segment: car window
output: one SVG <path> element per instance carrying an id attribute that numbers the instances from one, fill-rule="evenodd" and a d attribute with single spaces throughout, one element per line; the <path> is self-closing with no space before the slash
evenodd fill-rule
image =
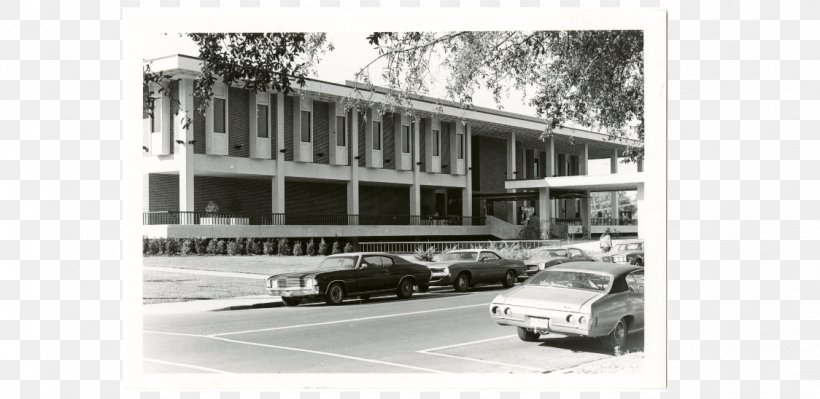
<path id="1" fill-rule="evenodd" d="M 488 261 L 492 261 L 500 259 L 500 257 L 494 253 L 492 252 L 486 251 L 482 251 L 480 255 L 480 259 L 487 259 Z"/>
<path id="2" fill-rule="evenodd" d="M 563 250 L 558 250 L 554 251 L 556 257 L 567 257 L 567 251 L 562 249 Z"/>
<path id="3" fill-rule="evenodd" d="M 390 257 L 381 256 L 382 266 L 384 267 L 388 267 L 394 265 L 394 260 Z"/>
<path id="4" fill-rule="evenodd" d="M 365 264 L 367 268 L 381 268 L 382 266 L 382 261 L 380 256 L 365 256 L 362 261 L 362 265 L 364 268 Z"/>
<path id="5" fill-rule="evenodd" d="M 611 276 L 579 271 L 553 270 L 548 270 L 535 275 L 523 284 L 553 287 L 587 290 L 605 292 L 608 287 L 611 280 Z"/>
<path id="6" fill-rule="evenodd" d="M 443 255 L 440 261 L 476 261 L 478 252 L 450 252 L 444 255 Z"/>
<path id="7" fill-rule="evenodd" d="M 644 272 L 639 270 L 627 275 L 626 282 L 629 288 L 633 292 L 640 293 L 642 294 L 644 290 Z"/>
<path id="8" fill-rule="evenodd" d="M 581 251 L 577 249 L 568 249 L 569 252 L 572 257 L 578 257 L 582 255 Z"/>

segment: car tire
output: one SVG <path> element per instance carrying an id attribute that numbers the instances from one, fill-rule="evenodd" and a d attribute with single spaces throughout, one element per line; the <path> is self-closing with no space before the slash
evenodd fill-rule
<path id="1" fill-rule="evenodd" d="M 429 291 L 429 285 L 419 285 L 418 291 L 421 293 L 425 293 Z"/>
<path id="2" fill-rule="evenodd" d="M 283 296 L 282 301 L 286 307 L 294 307 L 299 305 L 301 301 L 301 298 L 284 298 Z"/>
<path id="3" fill-rule="evenodd" d="M 327 291 L 325 295 L 325 300 L 326 304 L 331 305 L 338 305 L 342 303 L 344 299 L 344 290 L 341 284 L 335 283 L 328 287 Z"/>
<path id="4" fill-rule="evenodd" d="M 503 281 L 502 279 L 502 284 L 504 288 L 510 288 L 514 286 L 516 281 L 517 281 L 517 277 L 515 271 L 511 270 L 509 270 L 505 275 L 505 277 Z"/>
<path id="5" fill-rule="evenodd" d="M 517 330 L 519 338 L 523 341 L 530 342 L 535 342 L 540 338 L 540 334 L 522 327 L 518 327 Z"/>
<path id="6" fill-rule="evenodd" d="M 397 290 L 397 295 L 399 299 L 407 299 L 411 297 L 413 293 L 413 282 L 410 278 L 406 278 L 401 281 Z"/>
<path id="7" fill-rule="evenodd" d="M 615 355 L 619 355 L 623 353 L 627 346 L 629 327 L 628 321 L 624 318 L 621 318 L 613 329 L 612 332 L 603 339 L 604 349 L 611 352 Z"/>
<path id="8" fill-rule="evenodd" d="M 639 258 L 638 258 L 634 260 L 633 265 L 642 267 L 644 266 L 643 261 L 643 259 Z"/>
<path id="9" fill-rule="evenodd" d="M 469 287 L 470 281 L 469 275 L 463 272 L 458 275 L 454 283 L 453 284 L 454 290 L 458 292 L 462 292 L 466 291 Z"/>

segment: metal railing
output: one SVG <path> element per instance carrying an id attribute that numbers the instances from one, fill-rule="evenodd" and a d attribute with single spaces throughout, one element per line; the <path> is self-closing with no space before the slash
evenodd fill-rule
<path id="1" fill-rule="evenodd" d="M 638 223 L 637 219 L 631 219 L 609 218 L 590 218 L 590 224 L 594 226 L 598 226 L 611 225 L 609 226 L 618 225 L 637 225 Z"/>
<path id="2" fill-rule="evenodd" d="M 384 252 L 398 254 L 406 254 L 413 253 L 419 248 L 426 250 L 431 247 L 435 248 L 436 252 L 441 252 L 454 249 L 486 248 L 490 246 L 512 246 L 517 245 L 523 249 L 532 249 L 544 246 L 553 247 L 560 246 L 561 240 L 515 240 L 493 241 L 485 240 L 487 241 L 437 241 L 413 242 L 409 241 L 403 242 L 360 242 L 358 245 L 358 250 L 366 252 Z"/>
<path id="3" fill-rule="evenodd" d="M 565 225 L 581 225 L 582 223 L 581 219 L 571 218 L 551 218 L 550 220 L 550 224 Z"/>
<path id="4" fill-rule="evenodd" d="M 161 211 L 157 212 L 143 212 L 143 225 L 271 225 L 275 226 L 296 225 L 389 225 L 412 226 L 483 226 L 486 222 L 486 217 L 454 216 L 385 215 L 324 214 L 301 214 L 279 213 L 248 215 L 233 213 L 212 213 L 192 211 Z"/>

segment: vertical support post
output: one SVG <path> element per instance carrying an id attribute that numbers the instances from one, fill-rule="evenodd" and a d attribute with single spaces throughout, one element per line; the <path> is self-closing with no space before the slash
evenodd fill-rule
<path id="1" fill-rule="evenodd" d="M 540 221 L 540 226 L 542 233 L 542 239 L 549 239 L 548 230 L 550 226 L 552 217 L 552 206 L 550 198 L 550 189 L 547 187 L 539 188 L 538 210 L 538 214 Z"/>
<path id="2" fill-rule="evenodd" d="M 421 131 L 421 118 L 417 116 L 411 122 L 414 128 L 411 130 L 412 138 L 412 149 L 411 160 L 413 175 L 413 181 L 410 190 L 410 214 L 414 216 L 421 216 L 420 207 L 421 203 L 420 194 L 420 166 L 416 163 L 423 162 L 420 158 L 420 135 L 426 133 Z"/>
<path id="3" fill-rule="evenodd" d="M 618 150 L 614 148 L 610 158 L 611 172 L 613 174 L 618 173 Z"/>
<path id="4" fill-rule="evenodd" d="M 591 230 L 590 216 L 590 194 L 589 190 L 584 192 L 587 198 L 580 199 L 580 211 L 581 221 L 583 236 L 586 237 L 590 234 Z"/>
<path id="5" fill-rule="evenodd" d="M 272 205 L 271 209 L 272 213 L 285 213 L 285 180 L 286 170 L 285 155 L 282 151 L 285 147 L 285 133 L 284 129 L 285 109 L 284 105 L 285 97 L 282 93 L 276 93 L 276 112 L 277 118 L 275 130 L 276 138 L 276 149 L 275 160 L 276 168 L 275 173 L 272 179 Z M 298 146 L 299 142 L 294 142 L 294 147 Z"/>
<path id="6" fill-rule="evenodd" d="M 639 172 L 643 172 L 643 158 L 641 157 L 637 159 L 637 171 Z"/>
<path id="7" fill-rule="evenodd" d="M 507 176 L 508 180 L 516 180 L 515 168 L 517 164 L 516 159 L 516 136 L 515 132 L 511 132 L 507 139 Z M 509 221 L 513 224 L 517 224 L 517 201 L 510 201 L 510 216 Z M 515 192 L 515 190 L 508 190 L 508 192 Z"/>
<path id="8" fill-rule="evenodd" d="M 359 132 L 358 128 L 359 124 L 358 118 L 359 114 L 358 110 L 354 109 L 350 112 L 351 126 L 349 149 L 351 153 L 350 170 L 350 179 L 347 184 L 347 211 L 348 215 L 357 215 L 348 217 L 350 225 L 358 225 L 359 203 L 359 185 L 358 172 L 359 164 L 356 158 L 360 156 L 358 152 Z M 368 152 L 366 147 L 365 151 Z"/>
<path id="9" fill-rule="evenodd" d="M 175 152 L 175 159 L 178 163 L 179 177 L 179 211 L 194 212 L 194 181 L 195 171 L 193 151 L 194 145 L 187 143 L 194 139 L 194 132 L 193 119 L 194 115 L 193 86 L 193 79 L 181 79 L 178 86 L 179 91 L 178 95 L 180 103 L 177 115 L 173 115 L 173 123 L 176 123 L 175 130 L 178 131 L 183 144 L 173 143 L 176 145 Z M 193 224 L 195 221 L 192 214 L 183 214 L 180 218 L 180 224 Z M 191 123 L 185 126 L 187 118 L 191 118 Z"/>
<path id="10" fill-rule="evenodd" d="M 465 187 L 462 193 L 462 213 L 464 217 L 468 218 L 473 216 L 472 201 L 472 172 L 471 168 L 472 164 L 471 155 L 471 126 L 468 122 L 465 127 L 464 140 L 464 157 L 465 171 L 464 175 L 465 179 Z M 469 219 L 465 219 L 465 224 L 470 224 Z"/>

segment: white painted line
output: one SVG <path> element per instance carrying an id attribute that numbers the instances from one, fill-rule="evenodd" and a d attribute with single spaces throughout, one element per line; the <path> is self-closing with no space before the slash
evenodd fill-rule
<path id="1" fill-rule="evenodd" d="M 305 349 L 266 344 L 236 340 L 214 336 L 211 336 L 212 339 L 235 343 L 269 348 L 276 349 L 294 351 L 313 354 L 340 358 L 371 363 L 391 366 L 427 372 L 442 374 L 449 374 L 443 371 L 407 365 L 383 361 L 358 357 Z"/>
<path id="2" fill-rule="evenodd" d="M 224 374 L 233 374 L 233 373 L 226 371 L 203 367 L 181 363 L 166 361 L 157 359 L 149 358 L 143 358 L 143 360 L 156 363 L 175 366 L 194 369 L 215 373 Z"/>
<path id="3" fill-rule="evenodd" d="M 208 338 L 207 336 L 199 334 L 179 333 L 155 331 L 145 330 L 142 332 L 149 334 L 169 335 L 174 336 L 198 337 L 201 338 Z"/>
<path id="4" fill-rule="evenodd" d="M 545 369 L 536 368 L 525 366 L 504 363 L 485 360 L 452 355 L 432 352 L 419 351 L 416 353 L 450 358 L 490 364 L 507 367 L 523 369 L 535 371 L 540 372 L 545 372 Z"/>
<path id="5" fill-rule="evenodd" d="M 235 335 L 258 332 L 274 331 L 281 330 L 307 327 L 320 326 L 343 323 L 372 320 L 379 319 L 396 317 L 422 314 L 445 311 L 468 308 L 482 306 L 486 306 L 490 303 L 483 303 L 481 304 L 467 305 L 447 308 L 435 309 L 421 311 L 383 315 L 359 318 L 315 323 L 296 325 L 276 327 L 242 331 L 230 332 L 207 335 L 207 337 L 215 337 L 231 335 Z"/>
<path id="6" fill-rule="evenodd" d="M 202 275 L 224 277 L 241 278 L 259 280 L 264 280 L 271 275 L 249 273 L 225 272 L 206 270 L 177 268 L 148 266 L 143 266 L 143 270 L 153 271 L 185 274 Z"/>
<path id="7" fill-rule="evenodd" d="M 437 347 L 435 348 L 425 349 L 418 352 L 428 352 L 457 347 L 480 343 L 487 342 L 504 339 L 508 338 L 517 337 L 517 335 L 507 335 L 505 336 L 473 341 L 462 343 L 452 345 Z"/>

